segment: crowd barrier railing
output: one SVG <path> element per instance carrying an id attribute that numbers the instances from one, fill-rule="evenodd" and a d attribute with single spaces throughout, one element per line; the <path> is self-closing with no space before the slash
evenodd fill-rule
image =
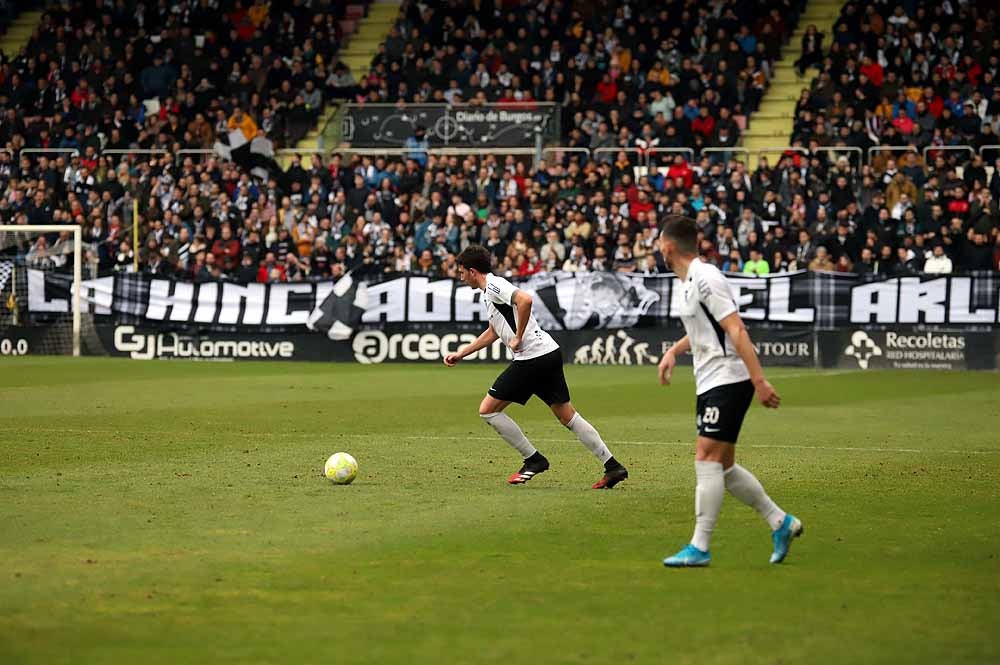
<path id="1" fill-rule="evenodd" d="M 925 164 L 928 162 L 928 156 L 933 152 L 955 152 L 959 151 L 968 153 L 970 157 L 975 155 L 976 153 L 975 149 L 971 146 L 967 145 L 946 145 L 944 146 L 928 146 L 924 147 L 921 153 Z"/>

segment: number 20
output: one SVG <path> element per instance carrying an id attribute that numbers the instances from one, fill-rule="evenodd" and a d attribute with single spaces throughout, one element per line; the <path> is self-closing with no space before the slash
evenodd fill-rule
<path id="1" fill-rule="evenodd" d="M 718 422 L 719 418 L 719 407 L 706 407 L 703 416 L 703 421 L 710 424 L 714 424 Z"/>

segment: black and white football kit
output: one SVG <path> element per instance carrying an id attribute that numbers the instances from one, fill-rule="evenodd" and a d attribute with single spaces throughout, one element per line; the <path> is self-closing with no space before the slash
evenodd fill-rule
<path id="1" fill-rule="evenodd" d="M 563 370 L 563 361 L 560 348 L 553 338 L 539 326 L 534 316 L 530 316 L 519 349 L 513 352 L 513 362 L 495 381 L 488 393 L 494 398 L 523 405 L 535 394 L 549 406 L 571 401 Z M 486 277 L 486 283 L 483 293 L 490 326 L 508 349 L 517 331 L 517 313 L 513 298 L 517 288 L 507 280 L 490 273 Z"/>
<path id="2" fill-rule="evenodd" d="M 693 356 L 697 398 L 696 422 L 699 435 L 726 442 L 736 443 L 746 413 L 752 403 L 755 392 L 747 368 L 719 323 L 738 309 L 726 279 L 716 266 L 696 259 L 689 266 L 687 278 L 683 283 L 683 301 L 681 307 L 681 318 L 690 342 Z"/>

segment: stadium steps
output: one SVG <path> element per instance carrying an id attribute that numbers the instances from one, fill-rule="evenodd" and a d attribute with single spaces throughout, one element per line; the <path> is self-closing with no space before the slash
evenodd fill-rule
<path id="1" fill-rule="evenodd" d="M 378 0 L 369 6 L 367 16 L 363 4 L 349 4 L 345 10 L 346 18 L 341 21 L 345 43 L 338 53 L 338 59 L 350 67 L 356 81 L 368 73 L 371 62 L 399 14 L 401 2 L 394 0 L 386 1 Z M 326 139 L 331 134 L 330 127 L 339 109 L 339 105 L 335 103 L 328 103 L 318 119 L 317 126 L 295 145 L 294 149 L 304 154 L 324 151 L 325 146 L 329 143 Z M 285 170 L 291 162 L 292 154 L 281 154 L 277 161 Z"/>
<path id="2" fill-rule="evenodd" d="M 815 72 L 811 70 L 801 78 L 793 65 L 800 55 L 801 40 L 808 25 L 813 24 L 825 35 L 824 46 L 828 47 L 833 31 L 833 27 L 844 4 L 843 0 L 809 0 L 796 29 L 782 51 L 781 59 L 775 63 L 773 77 L 757 112 L 751 115 L 748 128 L 743 134 L 743 147 L 751 152 L 750 164 L 755 165 L 757 152 L 772 147 L 785 146 L 789 144 L 794 122 L 794 109 L 802 90 L 808 88 Z M 779 153 L 763 153 L 773 165 Z"/>
<path id="3" fill-rule="evenodd" d="M 27 45 L 32 35 L 39 25 L 43 12 L 39 11 L 27 11 L 19 14 L 10 25 L 8 29 L 0 38 L 0 51 L 7 55 L 7 59 L 13 59 L 23 47 Z"/>
<path id="4" fill-rule="evenodd" d="M 306 155 L 318 152 L 323 152 L 326 143 L 323 139 L 324 133 L 327 127 L 336 114 L 340 105 L 336 103 L 328 103 L 320 114 L 316 126 L 305 135 L 294 147 L 294 152 Z M 293 157 L 293 153 L 278 153 L 276 160 L 283 170 L 287 170 Z"/>
<path id="5" fill-rule="evenodd" d="M 339 55 L 339 59 L 351 69 L 355 79 L 358 81 L 369 72 L 372 60 L 377 53 L 379 46 L 385 39 L 399 14 L 401 2 L 397 0 L 377 0 L 368 7 L 368 14 L 358 19 L 357 28 Z"/>

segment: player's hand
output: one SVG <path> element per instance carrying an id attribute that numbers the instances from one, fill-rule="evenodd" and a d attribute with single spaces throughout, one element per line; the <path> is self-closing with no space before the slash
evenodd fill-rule
<path id="1" fill-rule="evenodd" d="M 767 380 L 762 378 L 754 383 L 757 397 L 761 404 L 767 408 L 778 408 L 780 404 L 780 397 L 772 385 Z"/>
<path id="2" fill-rule="evenodd" d="M 452 367 L 462 360 L 462 358 L 459 354 L 455 353 L 449 353 L 444 358 L 444 364 L 449 367 Z"/>
<path id="3" fill-rule="evenodd" d="M 675 354 L 670 351 L 666 351 L 658 366 L 658 376 L 661 385 L 669 385 L 672 377 L 672 373 L 676 364 L 676 359 Z"/>
<path id="4" fill-rule="evenodd" d="M 515 352 L 519 350 L 522 342 L 522 338 L 516 335 L 511 341 L 509 346 L 511 350 Z"/>

